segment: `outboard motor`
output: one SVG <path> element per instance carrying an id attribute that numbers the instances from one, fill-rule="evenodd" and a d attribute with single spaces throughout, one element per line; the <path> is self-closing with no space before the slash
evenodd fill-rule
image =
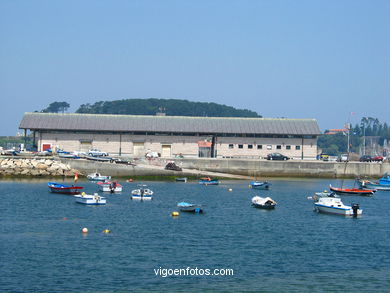
<path id="1" fill-rule="evenodd" d="M 360 208 L 359 204 L 352 204 L 353 216 L 353 217 L 357 217 L 359 208 Z"/>

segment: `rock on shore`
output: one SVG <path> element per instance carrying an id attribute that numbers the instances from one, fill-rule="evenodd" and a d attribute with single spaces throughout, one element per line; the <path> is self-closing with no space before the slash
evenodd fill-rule
<path id="1" fill-rule="evenodd" d="M 68 165 L 56 160 L 50 159 L 27 159 L 5 158 L 0 158 L 0 176 L 60 176 L 73 176 L 76 172 L 80 173 L 77 170 L 73 169 Z"/>

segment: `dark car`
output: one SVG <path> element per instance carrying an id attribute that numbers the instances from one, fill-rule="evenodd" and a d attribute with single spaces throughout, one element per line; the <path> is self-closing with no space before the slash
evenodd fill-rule
<path id="1" fill-rule="evenodd" d="M 369 155 L 365 155 L 361 156 L 359 161 L 362 162 L 370 162 L 372 161 L 372 157 Z"/>
<path id="2" fill-rule="evenodd" d="M 279 153 L 272 153 L 267 155 L 267 160 L 289 160 L 290 158 L 286 156 Z"/>
<path id="3" fill-rule="evenodd" d="M 166 170 L 181 171 L 182 171 L 182 168 L 178 166 L 173 162 L 169 162 L 165 167 Z"/>

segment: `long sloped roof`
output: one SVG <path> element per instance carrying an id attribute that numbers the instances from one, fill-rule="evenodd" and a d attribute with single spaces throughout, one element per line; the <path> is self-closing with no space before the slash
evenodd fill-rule
<path id="1" fill-rule="evenodd" d="M 223 133 L 230 134 L 234 133 L 241 134 L 274 134 L 297 135 L 319 135 L 320 131 L 316 119 L 261 118 L 211 117 L 160 116 L 126 115 L 96 114 L 67 114 L 45 113 L 25 113 L 19 127 L 20 129 L 41 130 L 85 131 L 129 132 L 164 132 L 187 133 Z"/>

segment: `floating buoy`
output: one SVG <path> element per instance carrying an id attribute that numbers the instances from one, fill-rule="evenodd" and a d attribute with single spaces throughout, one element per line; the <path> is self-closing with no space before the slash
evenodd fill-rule
<path id="1" fill-rule="evenodd" d="M 103 229 L 103 233 L 107 234 L 112 232 L 108 229 L 105 229 L 104 231 Z"/>
<path id="2" fill-rule="evenodd" d="M 133 179 L 131 178 L 126 181 L 128 182 L 133 182 Z"/>
<path id="3" fill-rule="evenodd" d="M 250 188 L 253 186 L 249 185 L 247 186 Z"/>
<path id="4" fill-rule="evenodd" d="M 231 192 L 234 190 L 231 188 L 229 188 L 228 191 Z"/>
<path id="5" fill-rule="evenodd" d="M 83 229 L 82 227 L 82 231 L 81 229 L 82 233 L 88 233 L 88 228 L 84 227 Z"/>
<path id="6" fill-rule="evenodd" d="M 68 220 L 68 218 L 66 217 L 64 217 L 63 220 Z"/>
<path id="7" fill-rule="evenodd" d="M 180 213 L 176 211 L 175 211 L 171 213 L 171 216 L 175 217 L 180 215 Z"/>

